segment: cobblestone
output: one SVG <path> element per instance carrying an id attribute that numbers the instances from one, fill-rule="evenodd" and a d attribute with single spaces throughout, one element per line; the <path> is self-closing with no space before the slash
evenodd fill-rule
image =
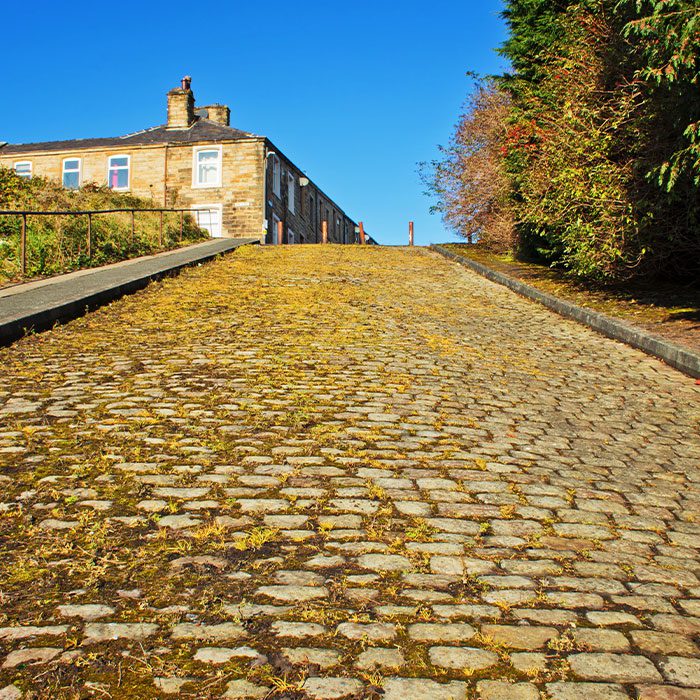
<path id="1" fill-rule="evenodd" d="M 700 650 L 690 637 L 677 634 L 660 632 L 646 631 L 632 631 L 630 634 L 632 641 L 644 652 L 652 654 L 659 654 L 667 656 L 672 656 L 676 655 L 683 656 L 696 657 L 700 656 Z"/>
<path id="2" fill-rule="evenodd" d="M 408 633 L 411 638 L 418 641 L 439 642 L 462 642 L 472 639 L 477 632 L 471 625 L 464 623 L 439 624 L 435 623 L 417 623 L 409 627 Z"/>
<path id="3" fill-rule="evenodd" d="M 326 669 L 340 664 L 340 653 L 331 649 L 295 647 L 293 648 L 286 648 L 282 651 L 290 663 L 302 665 L 312 664 L 317 665 L 322 669 Z"/>
<path id="4" fill-rule="evenodd" d="M 308 696 L 314 700 L 334 700 L 347 697 L 357 693 L 362 689 L 363 685 L 360 681 L 356 679 L 336 677 L 327 677 L 325 678 L 311 678 L 307 679 L 303 686 L 303 690 Z"/>
<path id="5" fill-rule="evenodd" d="M 59 328 L 0 350 L 0 530 L 1 556 L 0 698 L 109 696 L 118 699 L 188 696 L 204 699 L 265 697 L 276 684 L 308 699 L 377 697 L 380 676 L 384 700 L 623 700 L 700 700 L 700 491 L 699 386 L 661 363 L 555 315 L 425 250 L 345 246 L 260 246 L 164 281 Z"/>
<path id="6" fill-rule="evenodd" d="M 480 681 L 477 685 L 477 692 L 481 700 L 540 700 L 540 693 L 536 686 L 525 683 L 510 683 L 502 681 Z"/>
<path id="7" fill-rule="evenodd" d="M 59 614 L 63 617 L 79 617 L 84 620 L 89 621 L 95 620 L 112 615 L 116 611 L 110 606 L 99 604 L 86 604 L 84 605 L 60 605 L 58 608 Z"/>
<path id="8" fill-rule="evenodd" d="M 359 655 L 356 666 L 361 669 L 388 668 L 403 666 L 405 660 L 402 654 L 398 649 L 380 648 L 374 648 L 366 650 Z"/>
<path id="9" fill-rule="evenodd" d="M 85 642 L 103 642 L 123 638 L 131 640 L 142 640 L 150 636 L 155 635 L 158 631 L 158 625 L 149 623 L 87 623 L 84 628 Z"/>
<path id="10" fill-rule="evenodd" d="M 552 700 L 580 700 L 584 698 L 587 700 L 627 700 L 628 695 L 622 686 L 614 684 L 604 683 L 585 683 L 558 682 L 551 683 L 546 686 Z"/>
<path id="11" fill-rule="evenodd" d="M 582 678 L 590 680 L 611 680 L 624 683 L 635 683 L 653 681 L 660 681 L 661 677 L 650 660 L 642 656 L 624 655 L 605 653 L 583 653 L 571 655 L 568 659 L 573 673 Z"/>
<path id="12" fill-rule="evenodd" d="M 44 647 L 34 647 L 30 648 L 17 650 L 10 652 L 3 663 L 1 668 L 14 668 L 20 665 L 46 663 L 60 654 L 62 650 L 60 648 Z"/>
<path id="13" fill-rule="evenodd" d="M 531 651 L 543 648 L 553 639 L 557 637 L 559 633 L 555 628 L 549 627 L 513 626 L 498 625 L 483 625 L 481 629 L 483 635 L 491 638 L 498 643 L 514 649 Z"/>
<path id="14" fill-rule="evenodd" d="M 226 691 L 222 697 L 227 700 L 251 700 L 260 698 L 264 698 L 270 694 L 270 687 L 260 686 L 243 679 L 230 681 L 227 685 Z"/>
<path id="15" fill-rule="evenodd" d="M 418 679 L 396 678 L 387 678 L 383 683 L 384 700 L 405 700 L 409 698 L 413 700 L 466 700 L 466 684 L 458 682 L 439 683 L 428 679 Z"/>
<path id="16" fill-rule="evenodd" d="M 212 640 L 217 641 L 233 639 L 239 639 L 247 636 L 245 629 L 240 625 L 233 623 L 225 623 L 209 625 L 203 624 L 181 623 L 173 626 L 171 635 L 172 639 Z"/>
<path id="17" fill-rule="evenodd" d="M 429 656 L 431 663 L 438 667 L 465 671 L 482 670 L 494 666 L 498 663 L 499 659 L 498 655 L 493 652 L 486 650 L 477 648 L 457 647 L 430 647 Z"/>
<path id="18" fill-rule="evenodd" d="M 366 623 L 368 624 L 347 622 L 338 626 L 336 633 L 349 639 L 361 640 L 365 639 L 375 641 L 385 641 L 393 639 L 396 635 L 396 629 L 393 624 L 383 623 Z"/>
<path id="19" fill-rule="evenodd" d="M 660 663 L 660 666 L 666 679 L 672 683 L 688 687 L 700 688 L 700 659 L 691 659 L 679 657 L 670 657 Z"/>
<path id="20" fill-rule="evenodd" d="M 700 700 L 700 690 L 694 690 L 668 686 L 644 686 L 639 688 L 638 700 Z"/>

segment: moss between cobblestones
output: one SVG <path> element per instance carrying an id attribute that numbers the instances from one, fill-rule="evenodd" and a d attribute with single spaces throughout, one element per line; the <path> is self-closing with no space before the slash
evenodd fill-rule
<path id="1" fill-rule="evenodd" d="M 0 514 L 2 626 L 70 624 L 66 637 L 38 637 L 28 642 L 82 653 L 73 665 L 28 666 L 0 674 L 45 698 L 84 698 L 88 683 L 101 683 L 114 698 L 161 698 L 153 677 L 192 677 L 181 697 L 220 697 L 228 681 L 243 678 L 277 688 L 272 697 L 299 697 L 299 682 L 322 671 L 290 664 L 280 656 L 284 645 L 332 648 L 341 654 L 341 666 L 326 673 L 363 678 L 366 698 L 376 694 L 382 675 L 468 681 L 472 696 L 478 679 L 532 680 L 538 684 L 569 677 L 566 655 L 580 648 L 563 641 L 546 650 L 549 660 L 546 671 L 518 671 L 509 663 L 509 650 L 480 634 L 465 644 L 498 653 L 499 664 L 483 671 L 441 669 L 429 663 L 428 644 L 411 639 L 407 628 L 414 622 L 444 622 L 428 602 L 404 598 L 404 571 L 366 571 L 343 545 L 352 543 L 408 560 L 413 575 L 431 572 L 431 555 L 409 548 L 410 543 L 459 543 L 469 557 L 500 566 L 504 560 L 529 561 L 544 552 L 568 576 L 579 576 L 574 564 L 604 553 L 628 531 L 605 514 L 611 540 L 557 538 L 554 527 L 577 510 L 577 499 L 616 493 L 619 473 L 579 455 L 577 483 L 556 420 L 563 415 L 584 434 L 597 427 L 580 419 L 586 404 L 617 390 L 576 354 L 584 331 L 565 326 L 536 346 L 508 334 L 513 322 L 519 334 L 528 331 L 502 310 L 511 303 L 522 316 L 525 303 L 470 281 L 453 293 L 453 272 L 422 251 L 320 248 L 240 250 L 230 258 L 165 281 L 45 335 L 25 339 L 0 354 L 9 382 L 0 388 L 0 411 L 8 399 L 31 402 L 37 408 L 9 416 L 0 430 L 1 501 L 13 506 Z M 249 637 L 233 642 L 259 648 L 269 663 L 231 662 L 211 668 L 193 660 L 196 643 L 171 639 L 169 630 L 179 622 L 217 624 L 240 619 Z M 105 602 L 118 610 L 108 621 L 158 623 L 161 632 L 139 643 L 124 639 L 97 646 L 83 645 L 83 622 L 57 617 L 58 604 Z M 289 611 L 246 618 L 228 606 L 276 602 L 257 593 L 282 570 L 321 573 L 328 593 L 323 599 L 297 604 Z M 467 572 L 446 585 L 420 584 L 450 597 L 450 604 L 480 604 L 494 586 Z M 297 534 L 240 507 L 242 498 L 288 503 L 287 514 L 309 516 Z M 401 648 L 407 663 L 402 667 L 370 674 L 354 667 L 359 652 L 374 645 Z M 546 576 L 533 577 L 534 598 L 519 605 L 496 602 L 494 619 L 469 622 L 517 625 L 514 608 L 548 610 Z M 143 476 L 166 478 L 168 488 L 209 488 L 203 498 L 167 496 L 163 513 L 142 512 L 136 504 L 159 497 Z M 398 636 L 389 641 L 351 640 L 335 632 L 346 621 L 395 623 Z M 335 512 L 335 498 L 354 500 L 376 512 L 361 514 L 361 527 L 327 527 L 320 520 Z M 272 628 L 273 619 L 326 625 L 326 634 L 300 641 L 279 638 Z M 671 374 L 655 377 L 657 406 L 688 422 Z M 619 410 L 646 411 L 646 393 L 632 388 L 611 412 L 618 439 L 628 434 Z M 410 498 L 430 505 L 429 517 L 407 516 L 395 507 L 405 491 L 381 480 L 409 478 Z M 540 529 L 503 545 L 497 533 L 529 517 Z M 684 458 L 682 438 L 662 415 L 653 414 L 659 429 L 672 436 L 674 465 Z M 442 506 L 493 506 L 495 515 L 445 516 Z M 201 522 L 182 532 L 161 527 L 163 517 L 188 514 Z M 541 506 L 529 486 L 550 485 L 564 506 Z M 445 532 L 437 518 L 475 526 L 476 536 Z M 346 557 L 343 563 L 311 570 L 306 563 L 318 554 Z M 419 490 L 414 483 L 421 473 L 455 486 Z M 631 611 L 645 627 L 653 624 L 645 614 L 605 597 L 606 608 Z M 625 382 L 632 376 L 625 362 L 637 357 L 624 353 L 611 360 Z M 225 559 L 223 570 L 202 560 L 172 565 L 189 556 Z M 621 351 L 599 339 L 598 362 Z M 614 463 L 619 456 L 607 442 L 590 443 Z M 543 451 L 542 422 L 546 419 L 555 446 Z M 78 523 L 67 530 L 44 529 L 48 519 Z M 663 467 L 658 501 L 670 498 L 664 488 L 673 467 Z M 637 445 L 639 473 L 655 459 Z M 664 566 L 663 553 L 650 548 L 644 559 Z M 112 502 L 105 512 L 82 504 L 93 500 Z M 188 500 L 218 503 L 187 511 Z M 3 655 L 17 645 L 0 639 Z M 376 581 L 350 579 L 375 572 Z M 624 574 L 633 582 L 637 560 Z M 537 313 L 525 326 L 545 323 Z M 355 411 L 367 403 L 374 417 Z M 321 488 L 321 494 L 305 495 L 306 487 Z M 383 615 L 376 605 L 396 605 Z M 622 501 L 637 515 L 633 501 Z"/>
<path id="2" fill-rule="evenodd" d="M 700 351 L 700 333 L 698 329 L 697 320 L 700 315 L 700 305 L 697 287 L 654 283 L 604 287 L 588 286 L 566 276 L 562 272 L 537 263 L 512 259 L 510 256 L 493 254 L 476 246 L 464 244 L 445 244 L 445 248 L 459 255 L 465 256 L 518 279 L 552 295 L 632 323 L 696 351 Z"/>

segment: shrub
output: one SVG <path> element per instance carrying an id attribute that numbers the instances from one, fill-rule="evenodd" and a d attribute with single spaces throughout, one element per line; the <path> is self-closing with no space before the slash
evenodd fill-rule
<path id="1" fill-rule="evenodd" d="M 92 216 L 92 255 L 88 257 L 87 242 L 87 215 L 45 215 L 28 217 L 27 230 L 27 276 L 51 275 L 84 267 L 95 266 L 156 252 L 161 249 L 159 242 L 160 217 L 157 212 L 135 213 L 135 234 L 132 239 L 130 214 L 120 212 Z M 158 208 L 154 202 L 128 194 L 114 192 L 106 187 L 86 183 L 80 190 L 65 190 L 58 184 L 43 177 L 21 178 L 10 169 L 0 168 L 0 210 L 13 210 L 55 211 Z M 0 283 L 20 279 L 19 253 L 21 216 L 0 216 Z M 165 213 L 164 217 L 163 248 L 172 248 L 180 244 L 180 219 L 178 213 Z M 184 221 L 182 243 L 187 244 L 207 237 L 207 232 L 199 228 L 191 216 L 186 214 Z"/>

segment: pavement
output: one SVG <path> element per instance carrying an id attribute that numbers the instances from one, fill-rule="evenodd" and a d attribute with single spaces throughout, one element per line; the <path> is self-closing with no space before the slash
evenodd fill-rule
<path id="1" fill-rule="evenodd" d="M 698 700 L 700 696 L 700 388 L 690 378 L 647 355 L 596 333 L 424 249 L 343 246 L 245 247 L 231 255 L 165 280 L 64 325 L 0 350 L 0 698 L 240 698 L 432 700 Z"/>
<path id="2" fill-rule="evenodd" d="M 174 274 L 185 266 L 200 264 L 240 246 L 254 242 L 253 239 L 230 239 L 220 238 L 153 255 L 136 258 L 96 268 L 90 268 L 46 279 L 15 285 L 0 289 L 0 344 L 5 344 L 13 341 L 29 332 L 41 331 L 52 327 L 55 323 L 73 319 L 91 309 L 144 287 L 152 281 L 165 275 Z"/>

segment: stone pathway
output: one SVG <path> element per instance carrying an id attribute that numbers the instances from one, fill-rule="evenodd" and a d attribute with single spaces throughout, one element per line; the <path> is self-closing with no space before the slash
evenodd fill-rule
<path id="1" fill-rule="evenodd" d="M 65 326 L 0 350 L 0 700 L 67 698 L 245 698 L 431 700 L 698 700 L 700 696 L 700 386 L 659 362 L 559 317 L 425 250 L 312 246 L 243 249 L 232 256 L 160 283 Z"/>

